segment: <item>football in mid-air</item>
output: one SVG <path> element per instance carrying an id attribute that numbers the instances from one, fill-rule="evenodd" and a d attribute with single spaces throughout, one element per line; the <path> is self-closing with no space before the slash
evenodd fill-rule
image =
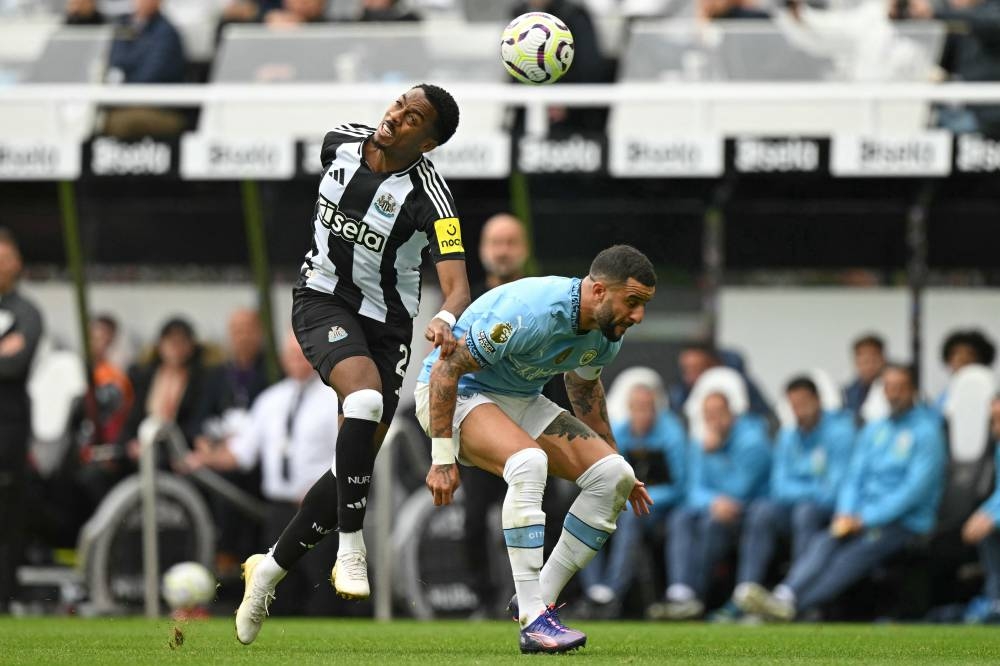
<path id="1" fill-rule="evenodd" d="M 207 604 L 214 599 L 216 592 L 216 580 L 210 571 L 203 565 L 197 562 L 182 562 L 172 566 L 163 574 L 162 589 L 163 596 L 170 608 L 174 610 L 188 609 Z"/>
<path id="2" fill-rule="evenodd" d="M 550 84 L 561 78 L 570 69 L 574 54 L 574 43 L 572 34 L 563 22 L 551 14 L 540 12 L 528 12 L 516 18 L 508 24 L 502 34 L 500 48 L 501 59 L 508 72 L 518 81 L 529 84 Z"/>

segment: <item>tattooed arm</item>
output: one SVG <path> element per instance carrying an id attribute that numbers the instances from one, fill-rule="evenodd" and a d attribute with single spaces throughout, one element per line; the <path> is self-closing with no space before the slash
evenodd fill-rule
<path id="1" fill-rule="evenodd" d="M 617 450 L 617 445 L 613 436 L 608 414 L 604 389 L 599 377 L 593 380 L 589 380 L 579 376 L 575 371 L 565 373 L 564 378 L 568 396 L 576 417 L 590 428 L 609 444 L 613 449 Z"/>
<path id="2" fill-rule="evenodd" d="M 432 494 L 435 506 L 449 504 L 460 483 L 454 455 L 458 453 L 452 443 L 454 414 L 456 405 L 458 381 L 462 375 L 482 368 L 467 349 L 464 335 L 452 354 L 440 357 L 431 368 L 429 383 L 430 432 L 432 439 L 432 464 L 425 483 Z"/>

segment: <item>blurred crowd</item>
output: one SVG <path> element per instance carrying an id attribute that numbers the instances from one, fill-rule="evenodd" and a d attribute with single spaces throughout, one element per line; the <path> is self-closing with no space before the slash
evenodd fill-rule
<path id="1" fill-rule="evenodd" d="M 367 22 L 432 21 L 440 17 L 500 21 L 528 11 L 545 11 L 562 18 L 575 36 L 574 65 L 564 80 L 570 83 L 602 83 L 616 81 L 620 63 L 600 35 L 599 22 L 612 15 L 625 29 L 632 20 L 651 18 L 688 19 L 701 26 L 715 20 L 745 20 L 775 23 L 791 40 L 809 42 L 807 54 L 881 53 L 886 47 L 881 42 L 893 21 L 942 21 L 948 26 L 948 35 L 939 64 L 923 77 L 939 81 L 1000 81 L 1000 0 L 945 0 L 936 4 L 926 0 L 832 0 L 821 2 L 754 0 L 524 0 L 505 4 L 466 0 L 163 0 L 67 0 L 33 1 L 0 0 L 0 16 L 62 11 L 68 25 L 117 25 L 105 80 L 116 83 L 198 83 L 208 81 L 211 65 L 202 54 L 192 58 L 186 45 L 185 25 L 176 26 L 169 16 L 197 15 L 197 24 L 215 24 L 216 47 L 228 25 L 259 23 L 277 30 L 293 29 L 299 25 L 339 21 Z M 112 109 L 103 126 L 103 133 L 124 138 L 176 134 L 196 123 L 196 116 L 168 109 Z M 942 106 L 935 109 L 935 124 L 953 131 L 1000 135 L 1000 111 L 995 107 Z M 607 110 L 551 108 L 550 127 L 553 132 L 603 131 Z M 896 56 L 888 53 L 861 60 L 852 75 L 859 80 L 888 80 L 884 72 L 871 71 L 913 66 L 911 62 L 894 62 Z M 840 27 L 835 39 L 817 30 Z M 899 57 L 913 61 L 913 53 Z"/>
<path id="2" fill-rule="evenodd" d="M 952 376 L 944 393 L 926 397 L 911 366 L 891 362 L 881 336 L 866 332 L 849 345 L 857 376 L 840 388 L 820 369 L 789 377 L 782 397 L 772 405 L 750 377 L 740 356 L 699 339 L 679 346 L 675 383 L 651 368 L 622 369 L 608 388 L 608 404 L 619 449 L 647 485 L 655 503 L 653 515 L 640 519 L 625 511 L 609 544 L 581 575 L 579 612 L 603 618 L 646 616 L 653 620 L 780 621 L 814 617 L 863 619 L 878 611 L 890 617 L 1000 622 L 1000 489 L 990 494 L 1000 422 L 994 343 L 978 329 L 954 330 L 942 343 L 941 360 Z M 89 381 L 67 424 L 69 445 L 47 472 L 28 452 L 30 429 L 29 375 L 43 334 L 42 315 L 16 288 L 23 265 L 15 238 L 0 229 L 0 499 L 8 516 L 0 536 L 0 599 L 5 606 L 16 592 L 12 573 L 24 558 L 42 560 L 47 549 L 75 547 L 81 527 L 116 484 L 136 471 L 142 422 L 175 423 L 188 447 L 160 465 L 184 476 L 209 468 L 267 507 L 266 516 L 252 517 L 228 500 L 206 493 L 217 529 L 216 572 L 222 581 L 237 579 L 242 556 L 275 539 L 310 486 L 331 465 L 337 425 L 337 398 L 315 375 L 291 333 L 280 341 L 279 369 L 268 365 L 262 321 L 252 308 L 228 313 L 227 339 L 221 346 L 202 342 L 191 322 L 177 315 L 164 321 L 156 338 L 127 364 L 120 363 L 120 322 L 107 313 L 94 316 L 89 327 Z M 499 213 L 483 224 L 479 256 L 487 276 L 473 296 L 528 274 L 529 242 L 524 225 L 514 216 Z M 462 471 L 465 513 L 463 556 L 471 572 L 504 553 L 491 553 L 487 527 L 506 491 L 502 480 L 468 467 Z M 343 611 L 321 581 L 336 550 L 336 539 L 327 539 L 329 551 L 289 577 L 288 587 L 297 587 L 272 612 L 325 614 Z M 489 575 L 474 576 L 480 616 L 496 616 L 505 592 Z M 547 525 L 557 531 L 566 508 L 565 488 L 552 482 L 546 496 Z M 544 389 L 552 399 L 568 404 L 559 378 Z M 54 400 L 58 380 L 39 394 Z"/>

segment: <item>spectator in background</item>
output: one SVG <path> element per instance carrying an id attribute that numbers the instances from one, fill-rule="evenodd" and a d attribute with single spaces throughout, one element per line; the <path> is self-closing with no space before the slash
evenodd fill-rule
<path id="1" fill-rule="evenodd" d="M 853 381 L 843 388 L 844 400 L 844 408 L 851 411 L 859 423 L 861 419 L 861 410 L 875 381 L 879 378 L 886 365 L 884 340 L 876 334 L 866 334 L 856 339 L 853 343 L 853 359 L 856 375 Z"/>
<path id="2" fill-rule="evenodd" d="M 282 0 L 232 0 L 223 8 L 222 15 L 223 22 L 260 22 L 269 11 L 282 9 Z"/>
<path id="3" fill-rule="evenodd" d="M 185 56 L 179 32 L 160 11 L 161 0 L 133 0 L 134 11 L 117 28 L 109 57 L 109 70 L 107 78 L 110 82 L 131 84 L 168 83 L 181 83 L 185 75 Z M 133 139 L 148 136 L 178 135 L 185 127 L 184 116 L 176 110 L 139 107 L 107 109 L 104 132 L 109 135 L 124 139 Z"/>
<path id="4" fill-rule="evenodd" d="M 405 7 L 405 3 L 398 0 L 363 0 L 362 10 L 358 20 L 365 22 L 420 21 L 421 17 L 415 12 Z"/>
<path id="5" fill-rule="evenodd" d="M 127 374 L 111 360 L 109 352 L 118 335 L 118 322 L 111 314 L 102 314 L 95 317 L 89 325 L 89 343 L 93 376 L 94 397 L 97 420 L 95 427 L 93 442 L 98 445 L 117 441 L 133 403 L 133 390 Z"/>
<path id="6" fill-rule="evenodd" d="M 311 23 L 321 23 L 327 21 L 326 10 L 327 0 L 284 0 L 280 9 L 273 9 L 265 13 L 263 20 L 266 25 L 273 27 L 289 27 Z"/>
<path id="7" fill-rule="evenodd" d="M 567 83 L 611 83 L 614 79 L 613 66 L 601 53 L 596 31 L 590 14 L 586 7 L 570 0 L 527 0 L 515 4 L 511 12 L 511 18 L 530 12 L 546 12 L 559 18 L 568 27 L 574 38 L 574 53 L 573 62 L 569 70 L 560 81 Z M 604 132 L 607 113 L 607 108 L 572 108 L 553 106 L 548 109 L 550 136 L 563 137 L 582 132 Z"/>
<path id="8" fill-rule="evenodd" d="M 752 0 L 698 0 L 697 7 L 697 14 L 700 19 L 708 21 L 715 20 L 754 19 L 770 19 L 770 14 L 756 5 Z"/>
<path id="9" fill-rule="evenodd" d="M 962 530 L 962 537 L 965 542 L 978 548 L 980 561 L 985 573 L 985 584 L 982 594 L 971 601 L 966 610 L 964 619 L 968 623 L 1000 623 L 1000 533 L 997 529 L 1000 524 L 1000 484 L 997 484 L 992 494 L 982 505 L 965 523 Z M 1000 396 L 995 396 L 991 403 L 991 435 L 995 443 L 1000 441 Z M 995 474 L 1000 474 L 1000 446 L 996 446 L 995 456 Z"/>
<path id="10" fill-rule="evenodd" d="M 28 376 L 42 332 L 42 317 L 36 306 L 16 289 L 23 266 L 20 251 L 14 236 L 5 229 L 0 228 L 0 504 L 3 516 L 0 520 L 0 615 L 8 612 L 10 602 L 16 593 L 16 571 L 23 555 L 26 508 L 25 495 L 28 470 L 28 445 L 31 432 L 31 407 L 27 389 Z"/>
<path id="11" fill-rule="evenodd" d="M 709 369 L 723 365 L 737 371 L 742 377 L 747 389 L 749 404 L 749 411 L 769 420 L 773 419 L 773 413 L 756 384 L 751 380 L 746 372 L 742 356 L 732 351 L 720 351 L 710 343 L 698 340 L 684 343 L 678 355 L 678 366 L 680 381 L 669 386 L 669 397 L 671 409 L 682 415 L 687 401 L 696 382 Z"/>
<path id="12" fill-rule="evenodd" d="M 105 22 L 105 18 L 98 9 L 96 0 L 67 0 L 65 12 L 65 24 L 70 25 L 82 26 L 91 25 L 103 25 Z"/>
<path id="13" fill-rule="evenodd" d="M 828 533 L 817 536 L 795 562 L 787 577 L 770 593 L 757 583 L 746 583 L 738 603 L 748 612 L 760 614 L 772 620 L 786 621 L 829 602 L 919 536 L 931 533 L 943 489 L 947 458 L 943 423 L 938 412 L 917 403 L 918 389 L 913 367 L 889 364 L 883 374 L 884 388 L 892 415 L 867 425 L 859 436 L 848 473 L 838 494 L 836 512 Z"/>
<path id="14" fill-rule="evenodd" d="M 795 563 L 800 558 L 813 538 L 827 528 L 832 516 L 838 492 L 850 463 L 855 434 L 853 419 L 849 412 L 823 412 L 816 384 L 809 377 L 801 376 L 791 379 L 786 388 L 786 394 L 796 420 L 796 425 L 784 428 L 779 435 L 771 473 L 769 496 L 754 501 L 749 507 L 742 532 L 736 588 L 732 599 L 719 613 L 719 620 L 734 619 L 740 615 L 739 603 L 748 583 L 763 584 L 779 538 L 791 537 L 791 560 Z"/>
<path id="15" fill-rule="evenodd" d="M 264 331 L 258 312 L 249 308 L 240 308 L 231 314 L 228 321 L 229 358 L 217 367 L 209 370 L 198 417 L 201 421 L 201 430 L 194 441 L 196 447 L 207 448 L 227 438 L 231 433 L 232 423 L 246 414 L 260 393 L 269 386 L 263 349 Z M 213 515 L 219 528 L 216 558 L 216 573 L 222 578 L 239 573 L 238 566 L 242 558 L 241 553 L 251 551 L 258 542 L 257 525 L 225 499 L 213 495 L 211 499 Z M 245 491 L 255 494 L 259 492 L 260 482 L 259 476 L 255 471 L 234 468 L 225 474 L 227 479 Z"/>
<path id="16" fill-rule="evenodd" d="M 260 489 L 269 506 L 263 536 L 267 543 L 275 543 L 285 526 L 298 510 L 299 503 L 314 482 L 331 467 L 338 422 L 336 393 L 328 390 L 303 354 L 293 334 L 288 333 L 282 346 L 281 365 L 287 378 L 265 390 L 253 404 L 248 422 L 234 435 L 218 444 L 202 439 L 186 460 L 186 468 L 193 471 L 204 465 L 222 471 L 251 470 L 260 462 L 262 474 Z M 304 566 L 291 570 L 283 582 L 283 593 L 270 609 L 271 614 L 330 614 L 335 597 L 329 585 L 316 585 L 329 576 L 329 563 L 335 559 L 338 545 L 336 537 L 322 540 L 305 559 Z"/>
<path id="17" fill-rule="evenodd" d="M 949 23 L 951 27 L 945 49 L 944 67 L 952 81 L 1000 81 L 1000 0 L 947 0 L 935 4 L 929 0 L 906 0 L 891 3 L 890 15 L 895 19 L 930 19 Z M 978 132 L 995 138 L 1000 137 L 1000 106 L 944 107 L 938 109 L 938 124 L 956 133 Z"/>
<path id="18" fill-rule="evenodd" d="M 996 349 L 992 341 L 979 330 L 975 329 L 953 331 L 947 336 L 942 346 L 941 357 L 943 362 L 947 367 L 949 375 L 953 375 L 967 365 L 978 364 L 992 367 L 995 359 Z M 936 407 L 941 411 L 947 400 L 947 387 L 939 396 L 935 402 Z"/>
<path id="19" fill-rule="evenodd" d="M 653 604 L 648 613 L 652 619 L 684 620 L 699 617 L 704 613 L 711 573 L 736 542 L 747 504 L 766 493 L 771 455 L 766 423 L 751 413 L 735 419 L 726 397 L 720 393 L 711 393 L 704 400 L 705 435 L 702 441 L 693 443 L 689 450 L 688 483 L 683 505 L 670 514 L 667 566 L 669 579 L 665 603 Z"/>
<path id="20" fill-rule="evenodd" d="M 606 609 L 606 617 L 617 616 L 633 578 L 637 556 L 641 549 L 644 528 L 665 521 L 668 513 L 684 498 L 684 480 L 686 461 L 687 437 L 679 419 L 666 408 L 665 396 L 657 394 L 654 387 L 644 384 L 635 384 L 630 391 L 628 399 L 628 418 L 613 425 L 613 433 L 619 452 L 632 466 L 637 477 L 644 481 L 654 503 L 651 518 L 643 521 L 629 511 L 622 511 L 617 522 L 617 530 L 610 542 L 581 573 L 585 594 L 590 602 Z"/>
<path id="21" fill-rule="evenodd" d="M 470 287 L 473 301 L 490 289 L 523 278 L 529 252 L 527 234 L 521 221 L 508 213 L 498 213 L 489 218 L 483 225 L 480 236 L 479 257 L 485 272 L 484 281 Z M 507 491 L 507 484 L 502 478 L 475 467 L 462 469 L 465 508 L 464 531 L 464 552 L 470 570 L 482 569 L 490 560 L 490 539 L 487 530 L 487 518 L 495 507 L 500 506 Z M 478 616 L 492 617 L 500 604 L 500 590 L 491 576 L 485 573 L 474 578 L 475 592 L 479 600 Z M 554 381 L 562 382 L 562 377 L 557 377 Z"/>

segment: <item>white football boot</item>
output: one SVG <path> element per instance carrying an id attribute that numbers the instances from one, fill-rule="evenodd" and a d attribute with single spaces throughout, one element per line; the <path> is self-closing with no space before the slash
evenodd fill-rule
<path id="1" fill-rule="evenodd" d="M 366 552 L 353 550 L 339 553 L 331 574 L 331 581 L 338 595 L 345 599 L 358 600 L 368 599 L 370 595 L 370 589 L 367 574 Z"/>
<path id="2" fill-rule="evenodd" d="M 262 572 L 258 572 L 258 565 L 265 560 L 266 554 L 253 554 L 242 565 L 242 577 L 245 582 L 245 592 L 241 603 L 236 612 L 235 626 L 238 640 L 247 646 L 254 641 L 257 636 L 268 613 L 269 606 L 275 600 L 275 586 L 282 576 L 276 581 L 267 581 L 263 580 Z"/>

